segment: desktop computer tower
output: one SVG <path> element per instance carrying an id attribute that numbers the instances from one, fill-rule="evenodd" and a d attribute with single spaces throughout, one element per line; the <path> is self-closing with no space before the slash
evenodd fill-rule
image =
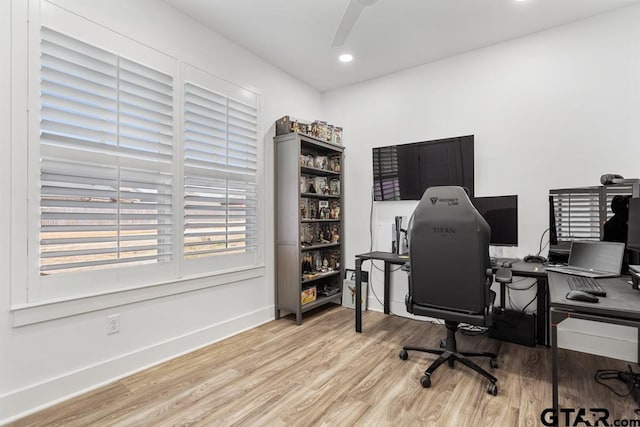
<path id="1" fill-rule="evenodd" d="M 509 309 L 505 309 L 500 312 L 495 314 L 492 318 L 493 323 L 488 332 L 489 337 L 495 339 L 531 347 L 536 347 L 536 315 L 524 313 L 523 312 Z"/>

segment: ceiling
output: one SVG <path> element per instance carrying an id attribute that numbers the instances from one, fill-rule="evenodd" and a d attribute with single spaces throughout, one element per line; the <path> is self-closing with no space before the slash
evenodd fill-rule
<path id="1" fill-rule="evenodd" d="M 364 8 L 352 28 L 342 47 L 332 47 L 332 40 L 350 0 L 164 0 L 175 8 L 297 78 L 322 91 L 331 90 L 486 46 L 537 32 L 640 2 L 640 0 L 461 0 L 381 0 Z M 350 64 L 340 63 L 337 58 L 343 52 L 351 53 L 355 58 Z"/>

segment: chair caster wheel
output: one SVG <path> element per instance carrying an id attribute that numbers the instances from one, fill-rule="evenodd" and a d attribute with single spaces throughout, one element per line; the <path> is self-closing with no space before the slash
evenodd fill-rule
<path id="1" fill-rule="evenodd" d="M 421 385 L 425 388 L 429 388 L 431 385 L 430 377 L 428 376 L 422 376 L 420 380 Z"/>
<path id="2" fill-rule="evenodd" d="M 487 387 L 487 393 L 492 395 L 495 396 L 497 395 L 498 391 L 496 384 L 492 383 L 489 383 Z"/>
<path id="3" fill-rule="evenodd" d="M 493 357 L 490 361 L 490 364 L 491 368 L 495 368 L 494 369 L 498 368 L 498 363 L 496 359 L 494 358 Z"/>
<path id="4" fill-rule="evenodd" d="M 408 354 L 406 350 L 401 350 L 401 352 L 399 354 L 400 359 L 405 360 L 409 359 L 408 358 Z"/>

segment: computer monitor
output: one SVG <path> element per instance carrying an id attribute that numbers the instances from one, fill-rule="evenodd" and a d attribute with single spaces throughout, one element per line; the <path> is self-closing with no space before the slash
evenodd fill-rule
<path id="1" fill-rule="evenodd" d="M 627 239 L 627 249 L 638 252 L 640 252 L 640 198 L 633 198 L 629 200 L 629 209 Z"/>
<path id="2" fill-rule="evenodd" d="M 518 246 L 518 199 L 517 195 L 508 195 L 506 196 L 484 197 L 477 197 L 472 199 L 472 203 L 487 222 L 491 228 L 491 237 L 490 244 L 494 246 Z"/>

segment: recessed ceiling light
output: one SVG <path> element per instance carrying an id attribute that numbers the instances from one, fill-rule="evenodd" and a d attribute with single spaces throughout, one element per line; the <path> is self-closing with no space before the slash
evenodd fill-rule
<path id="1" fill-rule="evenodd" d="M 347 63 L 352 61 L 353 60 L 353 56 L 350 54 L 343 54 L 339 56 L 339 60 L 342 62 Z"/>

